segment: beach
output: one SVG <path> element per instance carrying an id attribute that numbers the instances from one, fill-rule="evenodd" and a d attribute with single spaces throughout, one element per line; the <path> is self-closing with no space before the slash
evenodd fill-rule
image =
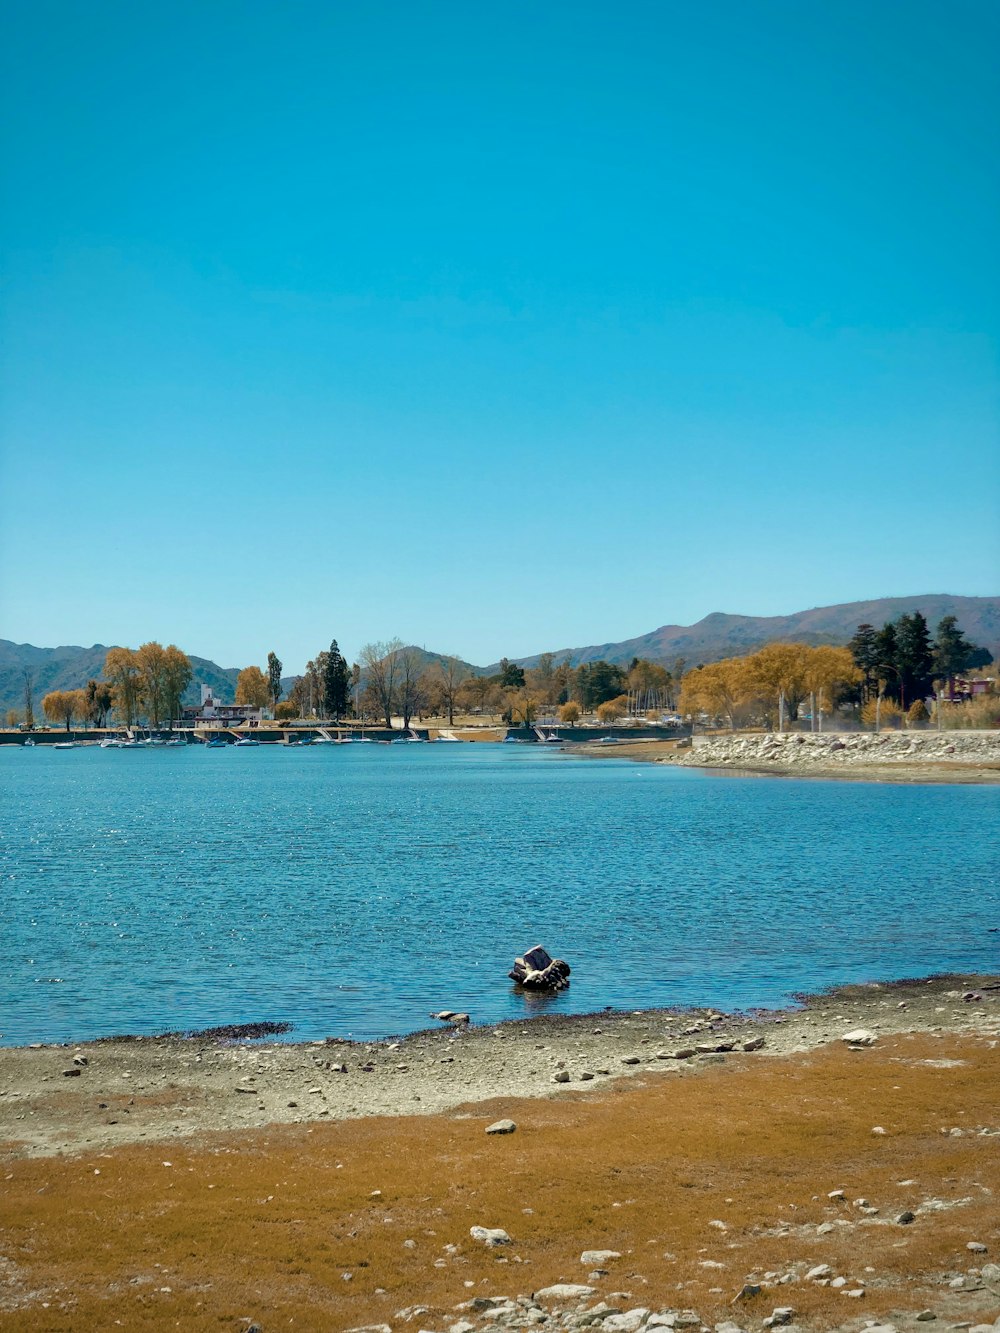
<path id="1" fill-rule="evenodd" d="M 290 1044 L 171 1037 L 0 1050 L 0 1120 L 5 1178 L 0 1327 L 21 1329 L 216 1327 L 446 1330 L 535 1326 L 637 1328 L 693 1311 L 688 1327 L 757 1327 L 779 1307 L 800 1327 L 857 1329 L 888 1318 L 899 1330 L 937 1319 L 975 1325 L 1000 1315 L 1000 1298 L 983 1276 L 998 1255 L 1000 977 L 955 976 L 839 989 L 785 1011 L 740 1015 L 708 1010 L 607 1013 L 478 1027 L 444 1022 L 395 1042 Z M 473 1227 L 504 1230 L 510 1242 L 489 1245 L 470 1234 Z M 503 1117 L 517 1125 L 512 1133 L 484 1132 Z M 587 1292 L 543 1292 L 566 1282 Z"/>

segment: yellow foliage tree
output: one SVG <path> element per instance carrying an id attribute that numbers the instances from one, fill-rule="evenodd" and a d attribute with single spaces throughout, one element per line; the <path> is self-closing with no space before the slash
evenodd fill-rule
<path id="1" fill-rule="evenodd" d="M 752 684 L 745 658 L 731 658 L 703 666 L 687 673 L 683 679 L 679 704 L 683 712 L 696 715 L 703 712 L 712 717 L 725 716 L 730 727 L 735 727 L 737 709 L 747 700 Z"/>
<path id="2" fill-rule="evenodd" d="M 610 723 L 625 715 L 628 707 L 628 698 L 623 695 L 601 703 L 596 710 L 599 721 L 606 724 Z"/>
<path id="3" fill-rule="evenodd" d="M 191 680 L 192 670 L 190 661 L 186 654 L 175 645 L 171 644 L 164 651 L 164 690 L 167 713 L 170 723 L 181 715 L 181 699 Z"/>
<path id="4" fill-rule="evenodd" d="M 115 700 L 115 707 L 122 721 L 129 726 L 136 720 L 140 695 L 141 675 L 135 652 L 131 649 L 118 647 L 110 649 L 105 659 L 104 672 L 105 678 L 112 688 Z"/>
<path id="5" fill-rule="evenodd" d="M 162 645 L 154 640 L 139 646 L 134 655 L 139 674 L 139 696 L 149 719 L 153 726 L 158 726 L 164 714 L 167 690 L 167 671 L 166 652 Z"/>
<path id="6" fill-rule="evenodd" d="M 237 681 L 235 699 L 237 704 L 263 709 L 267 706 L 270 700 L 270 687 L 268 678 L 258 666 L 250 666 L 240 671 Z"/>
<path id="7" fill-rule="evenodd" d="M 72 720 L 74 716 L 81 717 L 85 715 L 87 702 L 85 691 L 78 690 L 74 691 L 51 691 L 42 698 L 42 709 L 47 719 L 52 722 L 63 721 L 66 729 L 70 730 Z"/>
<path id="8" fill-rule="evenodd" d="M 579 704 L 571 700 L 560 706 L 559 713 L 560 721 L 567 724 L 574 724 L 579 721 L 580 713 L 580 708 Z"/>

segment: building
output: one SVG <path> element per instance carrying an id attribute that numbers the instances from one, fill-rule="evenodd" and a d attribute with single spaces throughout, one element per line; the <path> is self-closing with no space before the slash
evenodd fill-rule
<path id="1" fill-rule="evenodd" d="M 238 704 L 224 704 L 215 700 L 210 686 L 202 684 L 200 688 L 201 692 L 201 704 L 182 708 L 182 722 L 193 726 L 204 725 L 227 727 L 233 726 L 254 727 L 259 725 L 262 719 L 262 710 L 248 705 Z"/>

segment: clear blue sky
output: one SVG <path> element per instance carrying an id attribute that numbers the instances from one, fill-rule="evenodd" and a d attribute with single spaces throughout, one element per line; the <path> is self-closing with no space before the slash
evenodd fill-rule
<path id="1" fill-rule="evenodd" d="M 479 662 L 636 634 L 718 610 L 768 615 L 854 598 L 935 591 L 981 595 L 998 591 L 1000 216 L 998 165 L 1000 9 L 993 0 L 590 3 L 74 3 L 4 4 L 2 168 L 3 357 L 0 408 L 0 636 L 39 644 L 168 641 L 231 666 L 262 661 L 272 647 L 294 671 L 335 636 L 350 658 L 364 641 L 397 636 Z"/>

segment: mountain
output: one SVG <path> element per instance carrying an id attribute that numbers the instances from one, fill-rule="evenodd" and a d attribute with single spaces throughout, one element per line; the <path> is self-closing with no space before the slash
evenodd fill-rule
<path id="1" fill-rule="evenodd" d="M 672 664 L 681 657 L 688 667 L 750 652 L 772 641 L 846 644 L 860 623 L 868 622 L 878 627 L 904 613 L 921 610 L 933 631 L 943 616 L 953 614 L 969 640 L 1000 657 L 1000 597 L 967 597 L 945 594 L 875 599 L 817 608 L 777 617 L 759 617 L 713 612 L 690 627 L 670 624 L 625 641 L 554 651 L 556 661 L 569 660 L 574 666 L 597 659 L 626 665 L 636 656 Z M 89 678 L 100 678 L 108 646 L 41 648 L 0 639 L 0 720 L 9 708 L 23 708 L 23 668 L 31 670 L 36 718 L 41 721 L 40 700 L 49 691 L 82 688 Z M 232 702 L 239 668 L 223 668 L 210 660 L 191 655 L 193 679 L 184 697 L 185 703 L 198 703 L 201 684 L 210 685 L 217 700 Z M 494 674 L 499 664 L 481 668 L 462 661 L 462 668 L 472 675 Z M 414 647 L 423 667 L 442 660 L 443 656 Z M 516 659 L 521 666 L 536 666 L 540 655 Z M 289 690 L 297 677 L 283 677 L 282 685 Z"/>
<path id="2" fill-rule="evenodd" d="M 860 623 L 871 623 L 877 628 L 905 613 L 920 610 L 928 621 L 932 634 L 942 617 L 952 613 L 970 641 L 1000 656 L 1000 597 L 967 597 L 945 594 L 928 594 L 909 597 L 884 598 L 810 609 L 785 616 L 759 617 L 713 612 L 691 626 L 669 624 L 629 640 L 554 651 L 556 661 L 569 660 L 573 666 L 598 659 L 625 666 L 636 656 L 671 664 L 680 656 L 689 667 L 755 651 L 768 642 L 781 641 L 846 645 Z M 537 656 L 516 659 L 521 666 L 534 666 L 539 661 Z"/>
<path id="3" fill-rule="evenodd" d="M 89 648 L 68 645 L 55 648 L 41 648 L 0 639 L 0 721 L 9 709 L 23 710 L 23 669 L 31 671 L 36 722 L 42 723 L 40 701 L 49 691 L 82 689 L 90 678 L 100 679 L 109 646 L 96 644 Z M 201 683 L 211 686 L 214 696 L 222 702 L 233 702 L 239 668 L 224 668 L 209 660 L 188 654 L 192 669 L 192 681 L 184 696 L 184 703 L 191 704 L 199 703 Z"/>

